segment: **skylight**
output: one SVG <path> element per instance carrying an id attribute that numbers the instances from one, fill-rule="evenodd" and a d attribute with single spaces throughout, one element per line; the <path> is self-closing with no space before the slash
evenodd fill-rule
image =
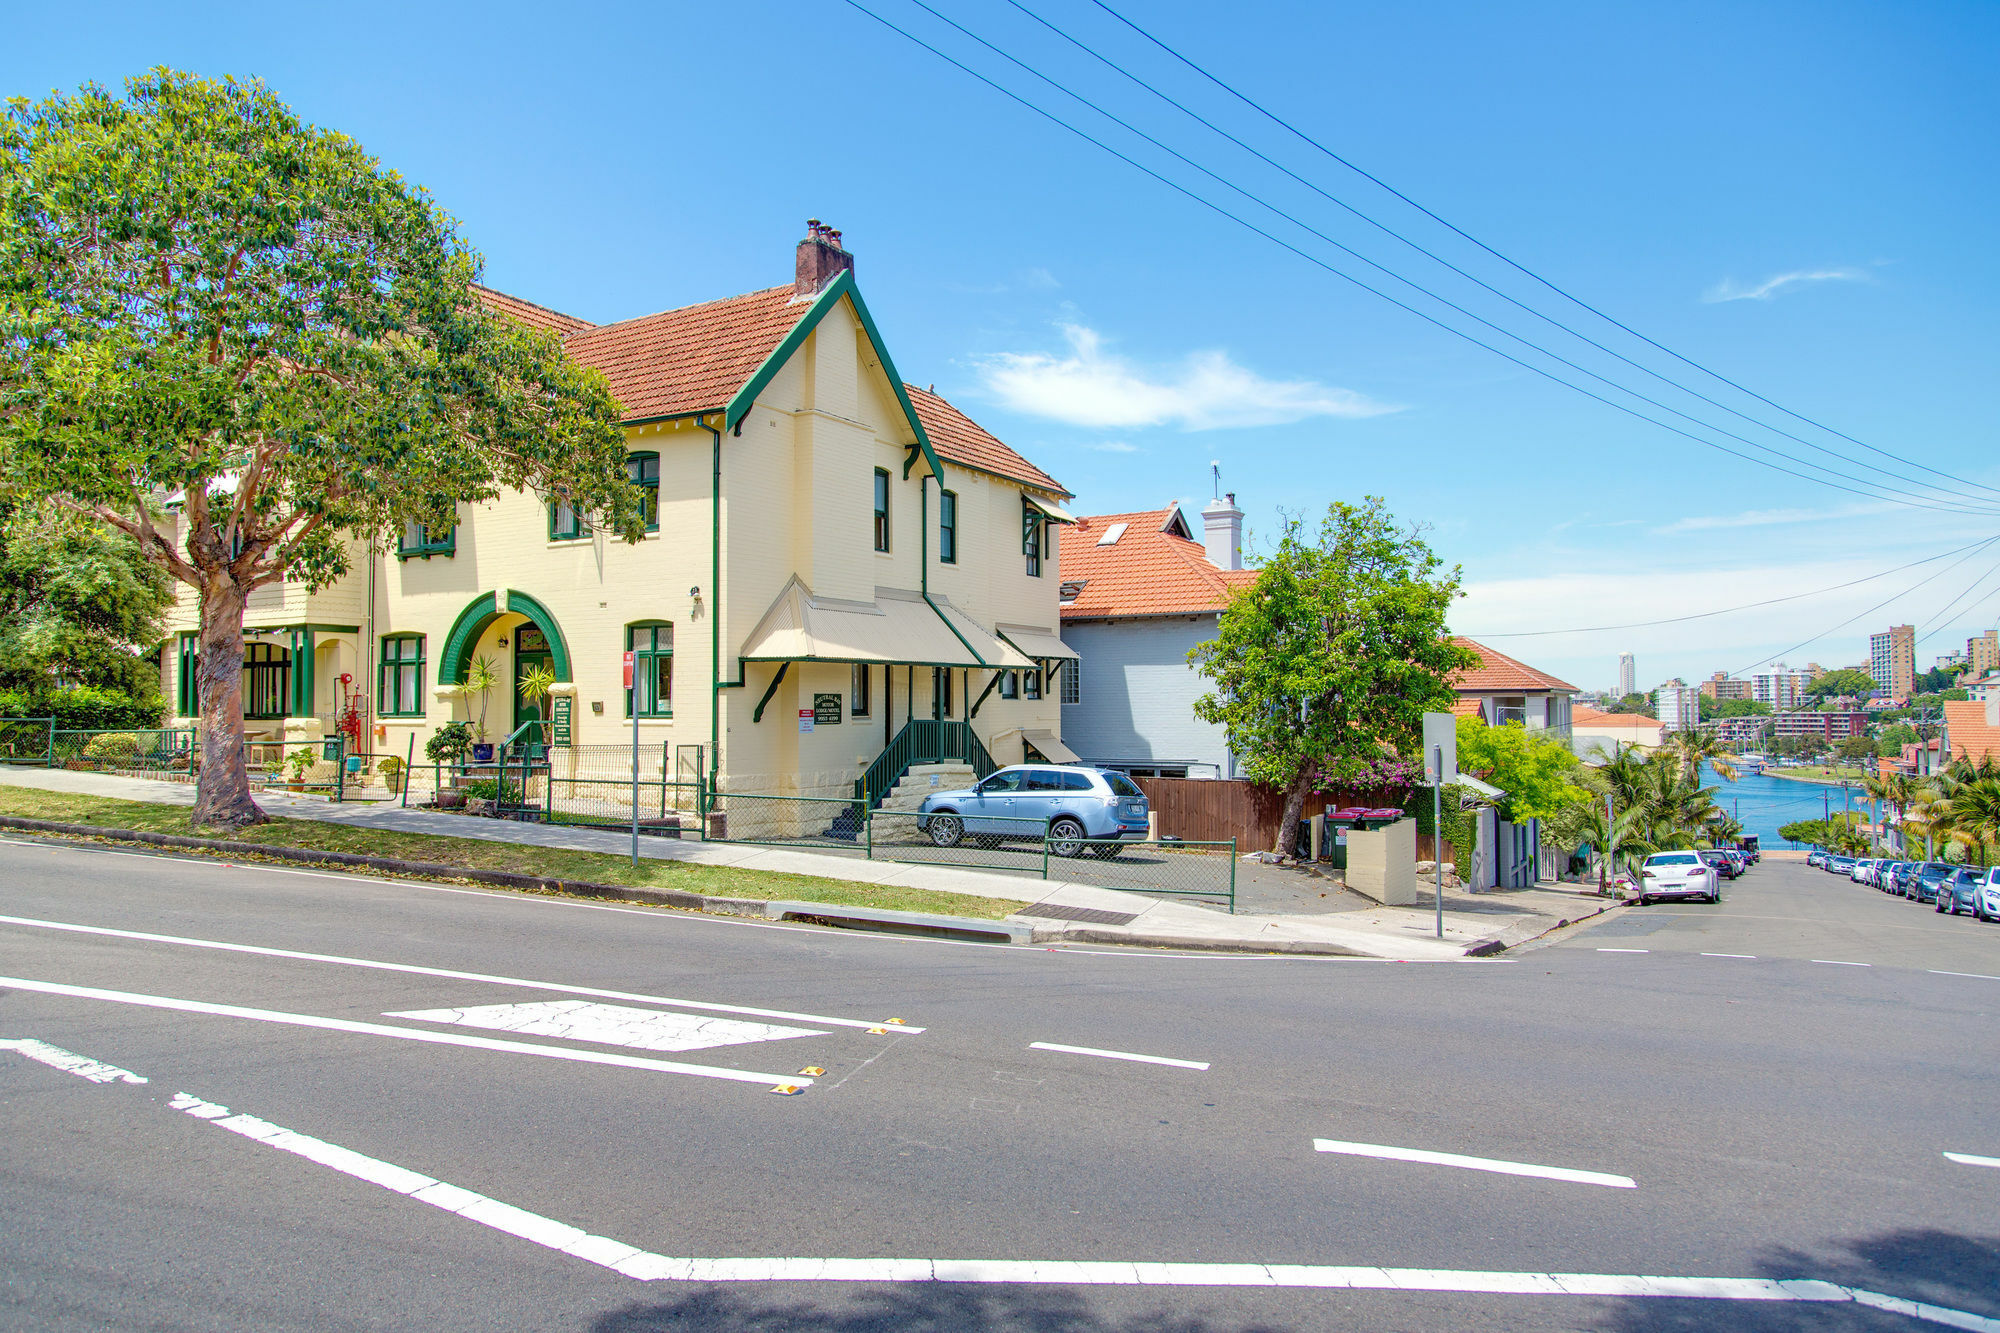
<path id="1" fill-rule="evenodd" d="M 1128 526 L 1127 522 L 1119 522 L 1110 526 L 1095 545 L 1106 546 L 1115 545 L 1123 534 Z"/>

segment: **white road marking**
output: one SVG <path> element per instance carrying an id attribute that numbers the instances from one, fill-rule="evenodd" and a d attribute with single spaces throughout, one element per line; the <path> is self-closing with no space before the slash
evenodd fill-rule
<path id="1" fill-rule="evenodd" d="M 569 985 L 552 982 L 242 944 L 1 915 L 0 923 L 66 932 L 355 967 L 456 980 L 481 982 L 569 994 L 638 1001 L 676 1007 L 864 1029 L 883 1025 L 881 1020 L 856 1020 Z M 898 1024 L 889 1030 L 907 1034 L 922 1033 L 925 1028 Z"/>
<path id="2" fill-rule="evenodd" d="M 1992 1168 L 2000 1168 L 2000 1158 L 1988 1157 L 1957 1153 L 1946 1151 L 1942 1155 L 1955 1163 Z"/>
<path id="3" fill-rule="evenodd" d="M 1703 952 L 1701 956 L 1722 958 L 1743 959 L 1749 959 L 1753 960 L 1758 956 L 1752 955 L 1745 955 L 1729 953 L 1717 953 Z"/>
<path id="4" fill-rule="evenodd" d="M 1030 1049 L 1099 1057 L 1205 1071 L 1211 1067 L 1209 1063 L 1101 1049 L 1042 1042 L 1032 1042 Z"/>
<path id="5" fill-rule="evenodd" d="M 802 1281 L 1242 1287 L 1509 1295 L 1684 1299 L 1828 1304 L 1852 1302 L 1975 1333 L 2000 1333 L 2000 1319 L 1811 1279 L 1781 1279 L 1424 1269 L 1293 1264 L 902 1258 L 706 1258 L 661 1256 L 246 1114 L 177 1091 L 169 1106 L 233 1133 L 538 1245 L 643 1281 L 715 1282 Z"/>
<path id="6" fill-rule="evenodd" d="M 1600 947 L 1595 951 L 1602 952 L 1627 953 L 1641 954 L 1650 952 L 1648 949 L 1636 948 Z"/>
<path id="7" fill-rule="evenodd" d="M 1316 1151 L 1480 1170 L 1511 1175 L 1546 1178 L 1561 1181 L 1627 1189 L 1636 1188 L 1636 1182 L 1626 1176 L 1414 1149 L 1322 1139 L 1314 1139 Z"/>
<path id="8" fill-rule="evenodd" d="M 147 1007 L 452 1046 L 742 1082 L 771 1086 L 776 1084 L 809 1085 L 813 1080 L 796 1076 L 759 1073 L 607 1053 L 574 1050 L 488 1038 L 404 1028 L 356 1021 L 0 976 L 0 985 L 43 993 Z"/>
<path id="9" fill-rule="evenodd" d="M 146 1084 L 147 1079 L 122 1068 L 95 1060 L 31 1038 L 0 1040 L 0 1050 L 13 1050 L 31 1059 L 79 1076 L 96 1083 L 120 1081 L 130 1084 Z"/>
<path id="10" fill-rule="evenodd" d="M 463 1008 L 391 1012 L 384 1016 L 652 1050 L 684 1051 L 798 1037 L 826 1035 L 823 1031 L 574 1000 L 563 1000 Z"/>
<path id="11" fill-rule="evenodd" d="M 1839 960 L 1829 960 L 1813 959 L 1812 962 L 1821 964 L 1863 967 L 1872 967 L 1871 963 Z"/>
<path id="12" fill-rule="evenodd" d="M 2000 981 L 2000 977 L 1986 974 L 1977 974 L 1931 969 L 1932 974 L 1978 979 L 1984 979 Z"/>

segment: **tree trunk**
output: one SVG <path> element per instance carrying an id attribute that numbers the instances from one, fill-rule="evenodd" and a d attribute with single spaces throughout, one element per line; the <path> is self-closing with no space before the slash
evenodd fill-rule
<path id="1" fill-rule="evenodd" d="M 1306 798 L 1315 780 L 1314 774 L 1309 772 L 1296 779 L 1287 787 L 1273 853 L 1283 857 L 1295 853 L 1297 828 Z"/>
<path id="2" fill-rule="evenodd" d="M 235 829 L 265 821 L 266 815 L 251 797 L 244 747 L 243 658 L 243 623 L 246 595 L 226 572 L 218 572 L 202 591 L 199 670 L 197 676 L 202 754 L 193 819 L 196 825 Z"/>

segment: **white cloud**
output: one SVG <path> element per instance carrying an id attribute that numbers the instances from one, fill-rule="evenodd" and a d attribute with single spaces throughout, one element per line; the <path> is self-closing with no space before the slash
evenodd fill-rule
<path id="1" fill-rule="evenodd" d="M 1401 410 L 1346 389 L 1306 381 L 1269 380 L 1235 363 L 1224 350 L 1194 352 L 1175 365 L 1147 369 L 1105 351 L 1100 333 L 1081 325 L 1063 325 L 1068 354 L 1004 353 L 982 359 L 976 366 L 987 391 L 1012 410 L 1084 427 L 1110 429 L 1176 425 L 1186 430 L 1283 424 L 1314 417 L 1363 418 Z"/>
<path id="2" fill-rule="evenodd" d="M 1657 530 L 1663 535 L 1709 530 L 1751 528 L 1838 520 L 1901 511 L 1901 506 L 1886 504 L 1849 505 L 1835 509 L 1805 509 L 1801 508 L 1754 510 L 1732 514 L 1683 517 Z"/>
<path id="3" fill-rule="evenodd" d="M 1745 286 L 1726 278 L 1704 294 L 1702 300 L 1708 304 L 1740 300 L 1770 300 L 1787 288 L 1801 284 L 1834 281 L 1868 281 L 1868 275 L 1862 270 L 1851 268 L 1800 270 L 1777 275 L 1755 285 Z"/>
<path id="4" fill-rule="evenodd" d="M 1097 451 L 1111 453 L 1128 454 L 1141 452 L 1138 446 L 1124 441 L 1109 441 L 1095 444 L 1088 446 Z"/>

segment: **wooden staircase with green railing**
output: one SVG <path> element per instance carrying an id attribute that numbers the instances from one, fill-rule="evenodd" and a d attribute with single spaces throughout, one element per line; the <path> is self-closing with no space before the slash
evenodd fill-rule
<path id="1" fill-rule="evenodd" d="M 855 783 L 854 799 L 866 802 L 869 809 L 876 809 L 914 765 L 946 763 L 969 766 L 976 780 L 990 775 L 999 767 L 975 734 L 969 722 L 923 718 L 908 721 Z"/>

